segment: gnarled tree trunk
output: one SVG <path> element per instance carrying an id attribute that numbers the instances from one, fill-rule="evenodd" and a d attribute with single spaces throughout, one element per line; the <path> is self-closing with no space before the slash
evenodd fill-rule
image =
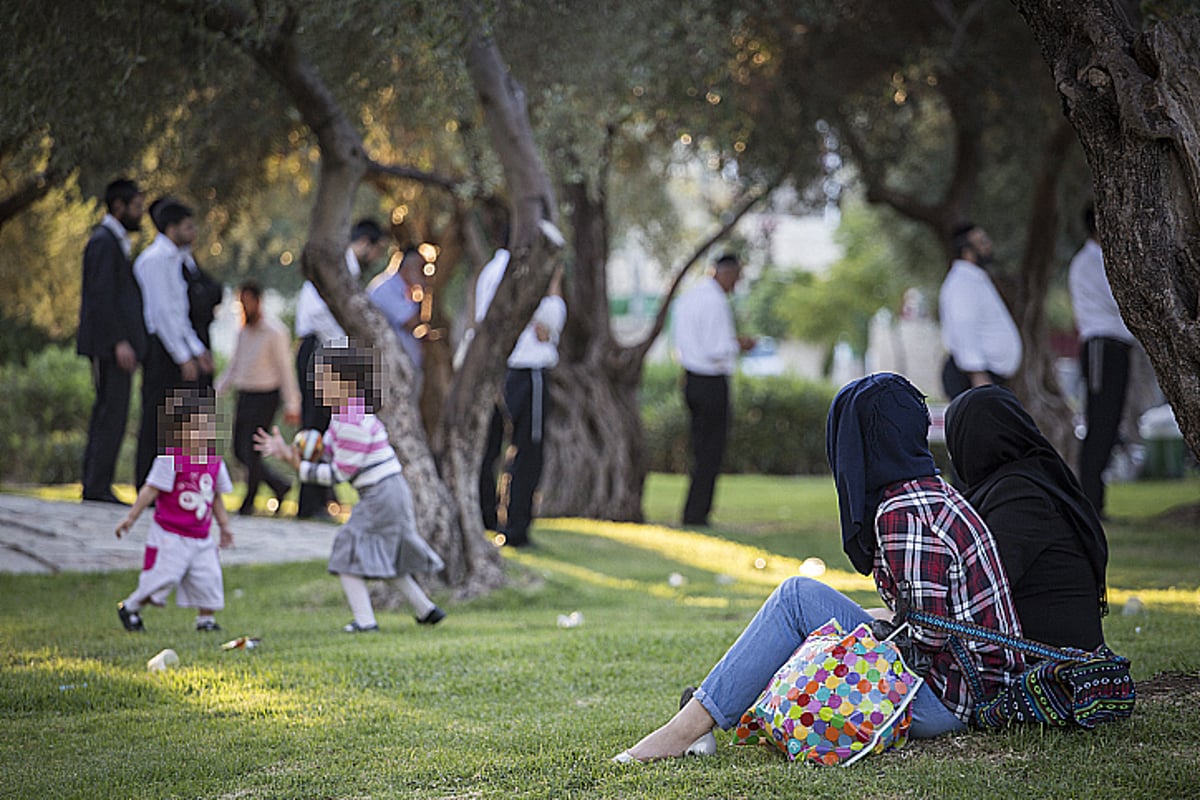
<path id="1" fill-rule="evenodd" d="M 1192 452 L 1200 452 L 1200 18 L 1188 15 L 1161 22 L 1140 35 L 1130 27 L 1122 10 L 1111 0 L 1083 0 L 1071 4 L 1013 0 L 1038 40 L 1064 103 L 1065 113 L 1082 143 L 1093 175 L 1098 225 L 1108 275 L 1124 320 L 1145 348 Z"/>

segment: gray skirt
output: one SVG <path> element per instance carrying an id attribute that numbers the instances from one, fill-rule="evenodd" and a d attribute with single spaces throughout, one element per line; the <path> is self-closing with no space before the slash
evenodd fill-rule
<path id="1" fill-rule="evenodd" d="M 419 574 L 440 572 L 445 566 L 442 560 L 418 533 L 411 490 L 402 474 L 395 474 L 359 491 L 359 499 L 346 523 L 338 530 L 333 543 L 328 569 L 330 573 L 355 575 L 367 578 L 392 578 L 400 574 Z"/>

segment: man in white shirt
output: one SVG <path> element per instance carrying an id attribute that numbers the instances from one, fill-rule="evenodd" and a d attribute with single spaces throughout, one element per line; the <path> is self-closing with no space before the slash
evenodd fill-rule
<path id="1" fill-rule="evenodd" d="M 691 416 L 690 439 L 693 458 L 689 489 L 682 516 L 683 525 L 707 526 L 717 479 L 726 447 L 730 416 L 730 394 L 729 377 L 735 372 L 738 354 L 753 347 L 754 339 L 737 336 L 732 308 L 728 300 L 741 276 L 740 262 L 731 254 L 723 254 L 715 261 L 713 273 L 680 297 L 675 304 L 672 327 L 674 345 L 680 362 L 685 371 L 684 396 Z"/>
<path id="2" fill-rule="evenodd" d="M 194 242 L 198 233 L 192 209 L 175 200 L 167 200 L 155 205 L 155 222 L 161 231 L 135 261 L 134 272 L 143 296 L 143 315 L 148 336 L 147 353 L 143 369 L 142 414 L 136 461 L 136 478 L 138 487 L 144 483 L 155 458 L 161 451 L 158 433 L 159 410 L 169 391 L 188 385 L 197 385 L 201 375 L 213 373 L 212 356 L 194 331 L 189 314 L 188 284 L 184 273 L 186 249 Z"/>
<path id="3" fill-rule="evenodd" d="M 939 292 L 939 312 L 943 343 L 948 353 L 942 376 L 944 393 L 950 400 L 973 386 L 1004 383 L 1016 374 L 1022 358 L 1022 345 L 1019 330 L 987 271 L 993 260 L 992 242 L 983 229 L 971 223 L 964 223 L 953 233 L 952 244 L 956 256 Z"/>
<path id="4" fill-rule="evenodd" d="M 528 531 L 533 519 L 533 501 L 543 470 L 546 421 L 551 409 L 548 373 L 558 362 L 557 345 L 566 320 L 567 308 L 562 296 L 562 268 L 553 274 L 547 295 L 541 300 L 530 321 L 520 335 L 508 360 L 504 388 L 504 409 L 495 408 L 489 429 L 479 482 L 480 503 L 485 528 L 502 534 L 498 541 L 506 546 L 525 547 L 531 544 Z M 476 284 L 475 321 L 483 320 L 509 263 L 510 252 L 502 247 L 482 270 Z M 506 469 L 508 490 L 504 503 L 497 500 L 496 463 L 500 456 L 505 424 L 505 411 L 512 424 L 511 440 L 517 451 Z"/>
<path id="5" fill-rule="evenodd" d="M 146 339 L 141 293 L 134 276 L 129 232 L 139 230 L 145 197 L 134 181 L 119 178 L 108 185 L 105 192 L 106 216 L 92 232 L 84 252 L 79 326 L 77 336 L 77 352 L 91 360 L 95 398 L 90 418 L 83 462 L 82 494 L 83 500 L 122 503 L 112 492 L 113 473 L 127 425 L 133 373 L 145 355 Z"/>
<path id="6" fill-rule="evenodd" d="M 1103 254 L 1097 238 L 1094 210 L 1090 205 L 1083 214 L 1089 238 L 1071 261 L 1069 269 L 1069 289 L 1081 343 L 1080 363 L 1086 391 L 1085 408 L 1087 431 L 1079 456 L 1078 471 L 1083 491 L 1100 515 L 1104 514 L 1105 490 L 1103 475 L 1116 442 L 1124 407 L 1129 374 L 1131 349 L 1136 342 L 1121 316 L 1105 272 Z"/>
<path id="7" fill-rule="evenodd" d="M 254 446 L 254 434 L 259 428 L 270 430 L 282 398 L 284 409 L 284 420 L 293 426 L 301 421 L 301 403 L 299 387 L 292 363 L 290 336 L 284 326 L 277 320 L 264 314 L 262 307 L 262 288 L 257 282 L 248 281 L 239 288 L 244 323 L 238 335 L 230 363 L 216 384 L 216 393 L 223 394 L 231 387 L 237 391 L 233 431 L 233 448 L 235 456 L 247 469 L 245 498 L 239 510 L 240 515 L 253 515 L 255 500 L 260 484 L 265 482 L 272 490 L 277 504 L 273 510 L 278 513 L 284 496 L 290 489 L 291 481 L 271 470 Z"/>
<path id="8" fill-rule="evenodd" d="M 301 424 L 303 428 L 324 431 L 328 427 L 331 411 L 316 401 L 312 369 L 313 355 L 318 347 L 332 340 L 343 338 L 345 333 L 313 283 L 305 280 L 298 297 L 295 315 L 295 332 L 300 344 L 296 359 L 296 371 L 302 399 Z M 350 244 L 345 254 L 346 269 L 357 279 L 363 268 L 378 259 L 387 245 L 382 229 L 374 220 L 362 219 L 352 229 Z M 310 518 L 316 515 L 325 515 L 328 501 L 332 499 L 332 490 L 315 483 L 302 483 L 297 514 L 297 518 Z"/>

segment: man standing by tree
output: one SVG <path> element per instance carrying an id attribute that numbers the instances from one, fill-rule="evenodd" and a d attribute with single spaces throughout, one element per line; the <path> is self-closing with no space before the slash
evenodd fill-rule
<path id="1" fill-rule="evenodd" d="M 84 251 L 80 319 L 77 340 L 77 352 L 91 359 L 95 398 L 89 425 L 83 465 L 82 496 L 84 500 L 120 503 L 112 491 L 113 474 L 127 423 L 132 376 L 146 349 L 146 334 L 143 319 L 141 292 L 134 277 L 129 232 L 138 230 L 143 212 L 144 196 L 135 182 L 119 178 L 108 185 L 105 192 L 106 216 L 94 230 Z"/>
<path id="2" fill-rule="evenodd" d="M 693 458 L 689 490 L 682 517 L 683 525 L 707 526 L 717 477 L 720 471 L 727 440 L 730 417 L 730 376 L 735 372 L 738 354 L 754 347 L 754 339 L 737 336 L 732 309 L 728 298 L 742 275 L 740 263 L 733 254 L 723 254 L 716 260 L 713 273 L 678 299 L 674 312 L 673 338 L 680 362 L 685 371 L 684 396 L 691 416 L 690 437 Z"/>
<path id="3" fill-rule="evenodd" d="M 1084 493 L 1099 514 L 1104 514 L 1105 489 L 1103 475 L 1116 441 L 1124 407 L 1130 366 L 1130 352 L 1136 341 L 1122 319 L 1105 272 L 1103 252 L 1098 242 L 1094 209 L 1090 204 L 1083 214 L 1088 239 L 1071 261 L 1069 271 L 1069 289 L 1081 343 L 1080 364 L 1085 386 L 1086 435 L 1079 456 L 1079 477 Z"/>
<path id="4" fill-rule="evenodd" d="M 969 222 L 956 228 L 951 241 L 955 258 L 939 292 L 939 312 L 943 343 L 948 353 L 942 375 L 943 388 L 949 400 L 972 387 L 989 384 L 1003 384 L 1017 372 L 1022 358 L 1022 344 L 1017 326 L 987 271 L 993 260 L 993 244 L 983 229 Z"/>
<path id="5" fill-rule="evenodd" d="M 254 434 L 259 429 L 270 430 L 282 399 L 284 407 L 284 420 L 291 425 L 299 424 L 301 416 L 300 390 L 291 363 L 290 338 L 286 329 L 279 321 L 264 314 L 262 307 L 262 288 L 257 282 L 247 281 L 240 287 L 239 296 L 244 323 L 239 333 L 230 363 L 216 384 L 216 392 L 221 395 L 232 386 L 237 392 L 233 432 L 234 455 L 247 468 L 246 493 L 238 514 L 253 515 L 256 494 L 261 483 L 266 482 L 280 505 L 291 485 L 290 481 L 269 468 L 254 445 Z"/>
<path id="6" fill-rule="evenodd" d="M 158 431 L 159 409 L 170 391 L 199 381 L 202 374 L 213 374 L 212 356 L 196 334 L 190 320 L 185 258 L 186 250 L 195 240 L 198 232 L 192 209 L 171 198 L 156 205 L 154 211 L 155 224 L 161 231 L 149 247 L 140 254 L 134 265 L 134 273 L 142 290 L 144 319 L 148 336 L 147 354 L 143 371 L 142 414 L 137 453 L 137 486 L 143 485 L 159 450 Z"/>
<path id="7" fill-rule="evenodd" d="M 312 371 L 313 355 L 318 347 L 332 340 L 344 337 L 345 333 L 313 283 L 307 280 L 302 287 L 296 304 L 295 329 L 300 345 L 296 358 L 296 370 L 302 398 L 301 424 L 303 428 L 324 431 L 329 425 L 331 411 L 316 401 Z M 378 259 L 386 246 L 380 225 L 372 219 L 364 219 L 356 223 L 351 234 L 351 242 L 345 253 L 345 265 L 351 275 L 357 279 L 363 268 Z M 300 491 L 297 518 L 307 518 L 326 514 L 325 508 L 332 495 L 331 489 L 313 483 L 302 483 Z"/>
<path id="8" fill-rule="evenodd" d="M 422 341 L 414 335 L 414 330 L 421 321 L 421 303 L 419 299 L 424 296 L 425 277 L 423 271 L 426 263 L 425 259 L 415 247 L 405 248 L 398 266 L 381 271 L 368 286 L 368 296 L 372 303 L 383 312 L 390 325 L 413 364 L 416 383 L 413 394 L 419 397 L 423 362 Z"/>
<path id="9" fill-rule="evenodd" d="M 485 529 L 499 531 L 503 537 L 499 542 L 509 547 L 525 547 L 531 544 L 528 533 L 533 519 L 533 500 L 540 481 L 544 464 L 544 435 L 551 406 L 547 372 L 558 364 L 558 342 L 566 321 L 567 309 L 562 293 L 562 271 L 560 267 L 554 273 L 548 290 L 520 335 L 508 359 L 504 387 L 504 412 L 498 405 L 492 415 L 479 481 L 480 502 Z M 485 316 L 510 260 L 509 250 L 501 248 L 481 271 L 476 286 L 475 320 L 478 324 Z M 512 427 L 512 444 L 517 450 L 506 471 L 508 479 L 507 503 L 498 503 L 505 512 L 501 526 L 496 489 L 496 463 L 500 456 L 505 424 L 505 410 Z"/>

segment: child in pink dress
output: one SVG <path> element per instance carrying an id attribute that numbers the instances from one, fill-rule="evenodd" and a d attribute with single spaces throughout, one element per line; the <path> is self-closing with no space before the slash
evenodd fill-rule
<path id="1" fill-rule="evenodd" d="M 215 452 L 215 406 L 211 394 L 191 387 L 172 394 L 164 402 L 160 429 L 170 431 L 164 453 L 157 456 L 132 508 L 116 529 L 117 538 L 129 530 L 149 504 L 154 503 L 153 520 L 146 540 L 143 567 L 136 589 L 118 605 L 118 614 L 127 631 L 145 631 L 141 611 L 145 603 L 162 607 L 171 591 L 175 589 L 177 606 L 197 608 L 196 631 L 220 631 L 213 614 L 224 607 L 223 580 L 217 541 L 210 533 L 214 516 L 220 528 L 219 547 L 232 547 L 233 538 L 221 493 L 232 491 L 232 483 L 225 464 Z"/>

